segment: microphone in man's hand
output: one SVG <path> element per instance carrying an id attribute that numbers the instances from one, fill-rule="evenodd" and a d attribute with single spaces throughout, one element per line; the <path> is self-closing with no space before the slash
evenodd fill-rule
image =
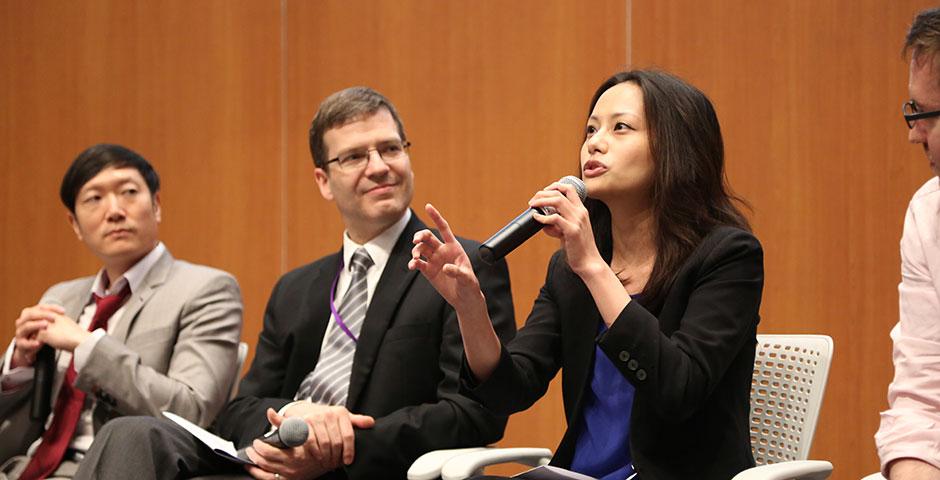
<path id="1" fill-rule="evenodd" d="M 309 432 L 307 423 L 302 417 L 291 417 L 284 420 L 278 429 L 268 433 L 258 439 L 277 448 L 292 448 L 301 445 L 307 440 Z"/>
<path id="2" fill-rule="evenodd" d="M 554 213 L 541 209 L 529 208 L 483 243 L 479 248 L 479 252 L 483 261 L 491 264 L 501 259 L 542 229 L 544 225 L 536 220 L 532 215 L 536 212 L 546 214 Z M 587 195 L 586 186 L 582 180 L 574 176 L 567 176 L 558 181 L 564 184 L 572 185 L 578 193 L 579 198 L 583 201 Z"/>
<path id="3" fill-rule="evenodd" d="M 55 351 L 50 345 L 43 345 L 39 350 L 33 363 L 34 373 L 34 378 L 30 416 L 31 420 L 45 421 L 45 420 L 51 412 L 52 404 L 52 386 L 54 378 L 55 368 Z M 62 307 L 62 303 L 54 299 L 43 299 L 42 303 L 48 305 L 53 305 Z"/>
<path id="4" fill-rule="evenodd" d="M 32 401 L 30 413 L 30 418 L 33 420 L 44 421 L 51 412 L 52 392 L 52 385 L 54 377 L 55 365 L 55 351 L 50 345 L 43 345 L 37 353 L 33 364 L 34 372 L 34 381 L 32 393 Z"/>
<path id="5" fill-rule="evenodd" d="M 307 440 L 309 432 L 307 423 L 302 417 L 291 417 L 284 420 L 281 424 L 279 428 L 258 438 L 265 443 L 281 449 L 291 448 L 302 445 Z M 237 452 L 239 458 L 247 462 L 251 462 L 243 448 Z"/>

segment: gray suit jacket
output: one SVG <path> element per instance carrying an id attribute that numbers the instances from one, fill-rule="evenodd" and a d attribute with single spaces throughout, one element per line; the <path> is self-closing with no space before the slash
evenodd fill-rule
<path id="1" fill-rule="evenodd" d="M 238 285 L 232 276 L 222 271 L 174 259 L 167 250 L 153 266 L 136 292 L 132 293 L 116 330 L 100 339 L 76 380 L 76 386 L 95 398 L 94 423 L 96 432 L 110 418 L 125 415 L 158 415 L 166 409 L 201 425 L 208 425 L 224 405 L 236 375 L 236 357 L 242 322 L 242 306 Z M 14 455 L 21 455 L 41 433 L 44 425 L 29 418 L 32 385 L 25 385 L 12 391 L 0 393 L 0 463 Z M 88 302 L 94 276 L 56 284 L 44 294 L 41 301 L 61 304 L 70 318 L 77 319 Z M 60 369 L 56 374 L 52 392 L 53 406 L 65 372 Z"/>

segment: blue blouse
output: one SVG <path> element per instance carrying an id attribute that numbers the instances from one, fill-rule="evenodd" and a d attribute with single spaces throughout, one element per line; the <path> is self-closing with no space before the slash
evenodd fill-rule
<path id="1" fill-rule="evenodd" d="M 591 377 L 590 389 L 584 394 L 582 414 L 577 426 L 578 432 L 570 470 L 604 480 L 624 480 L 634 473 L 632 467 L 629 437 L 631 415 L 635 389 L 617 369 L 600 347 L 595 345 L 594 365 Z M 602 321 L 599 330 L 602 335 L 608 329 Z"/>

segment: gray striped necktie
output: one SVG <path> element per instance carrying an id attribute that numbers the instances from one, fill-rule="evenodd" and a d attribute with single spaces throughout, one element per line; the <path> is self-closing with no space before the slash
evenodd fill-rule
<path id="1" fill-rule="evenodd" d="M 351 370 L 357 342 L 350 335 L 358 338 L 365 317 L 368 304 L 367 271 L 374 263 L 365 248 L 360 247 L 353 254 L 350 262 L 351 280 L 338 311 L 340 318 L 336 325 L 332 325 L 327 331 L 329 337 L 322 347 L 318 362 L 314 369 L 303 381 L 294 399 L 300 400 L 307 399 L 315 403 L 334 405 L 345 405 L 347 397 Z M 343 329 L 342 324 L 349 332 Z"/>

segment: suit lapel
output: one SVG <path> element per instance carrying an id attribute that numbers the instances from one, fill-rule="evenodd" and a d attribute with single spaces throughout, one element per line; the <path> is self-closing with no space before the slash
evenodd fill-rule
<path id="1" fill-rule="evenodd" d="M 300 311 L 296 329 L 293 333 L 294 343 L 297 347 L 292 349 L 286 381 L 285 394 L 294 395 L 305 377 L 313 371 L 318 361 L 326 329 L 331 319 L 331 311 L 329 307 L 331 285 L 336 276 L 342 256 L 342 249 L 340 252 L 324 259 L 312 273 L 309 282 L 309 290 L 306 296 L 305 305 Z"/>
<path id="2" fill-rule="evenodd" d="M 147 274 L 136 292 L 132 293 L 125 306 L 119 323 L 111 335 L 121 343 L 125 343 L 129 332 L 134 324 L 141 309 L 157 290 L 168 278 L 174 259 L 167 250 L 160 257 Z"/>
<path id="3" fill-rule="evenodd" d="M 562 270 L 567 274 L 558 284 L 558 290 L 565 292 L 566 299 L 559 300 L 559 304 L 571 305 L 568 309 L 559 313 L 563 323 L 561 334 L 565 361 L 565 365 L 562 371 L 563 379 L 563 391 L 566 395 L 565 410 L 568 426 L 552 460 L 553 465 L 570 465 L 578 432 L 575 423 L 581 416 L 584 396 L 589 386 L 596 354 L 596 345 L 595 341 L 602 318 L 585 285 L 574 273 L 567 269 Z"/>
<path id="4" fill-rule="evenodd" d="M 370 302 L 360 334 L 354 358 L 348 394 L 347 404 L 352 412 L 357 410 L 359 398 L 372 370 L 380 346 L 402 299 L 419 272 L 408 270 L 407 264 L 411 258 L 411 243 L 414 233 L 427 227 L 412 213 L 412 217 L 399 237 L 395 244 Z"/>
<path id="5" fill-rule="evenodd" d="M 65 315 L 78 322 L 81 314 L 90 301 L 92 287 L 95 277 L 89 277 L 87 281 L 80 284 L 76 290 L 77 294 L 69 297 L 62 305 L 65 310 Z"/>
<path id="6" fill-rule="evenodd" d="M 570 419 L 579 419 L 582 400 L 592 374 L 596 350 L 595 338 L 597 337 L 602 318 L 587 288 L 577 276 L 566 270 L 570 275 L 569 280 L 573 288 L 568 289 L 573 300 L 571 304 L 573 308 L 564 314 L 564 318 L 570 318 L 567 329 L 562 334 L 564 338 L 568 338 L 570 342 L 567 347 L 572 352 L 566 355 L 568 361 L 564 373 L 568 378 L 567 392 L 574 393 Z"/>
<path id="7" fill-rule="evenodd" d="M 43 298 L 40 302 L 45 303 L 49 302 L 56 303 L 60 303 L 65 310 L 65 315 L 72 319 L 77 323 L 80 321 L 80 317 L 84 309 L 90 301 L 92 286 L 96 277 L 92 276 L 81 282 L 73 289 L 71 289 L 65 298 Z M 61 350 L 55 350 L 55 359 L 56 373 L 53 379 L 53 385 L 51 391 L 51 400 L 53 408 L 64 379 L 65 370 L 59 368 L 59 358 L 63 351 Z"/>

